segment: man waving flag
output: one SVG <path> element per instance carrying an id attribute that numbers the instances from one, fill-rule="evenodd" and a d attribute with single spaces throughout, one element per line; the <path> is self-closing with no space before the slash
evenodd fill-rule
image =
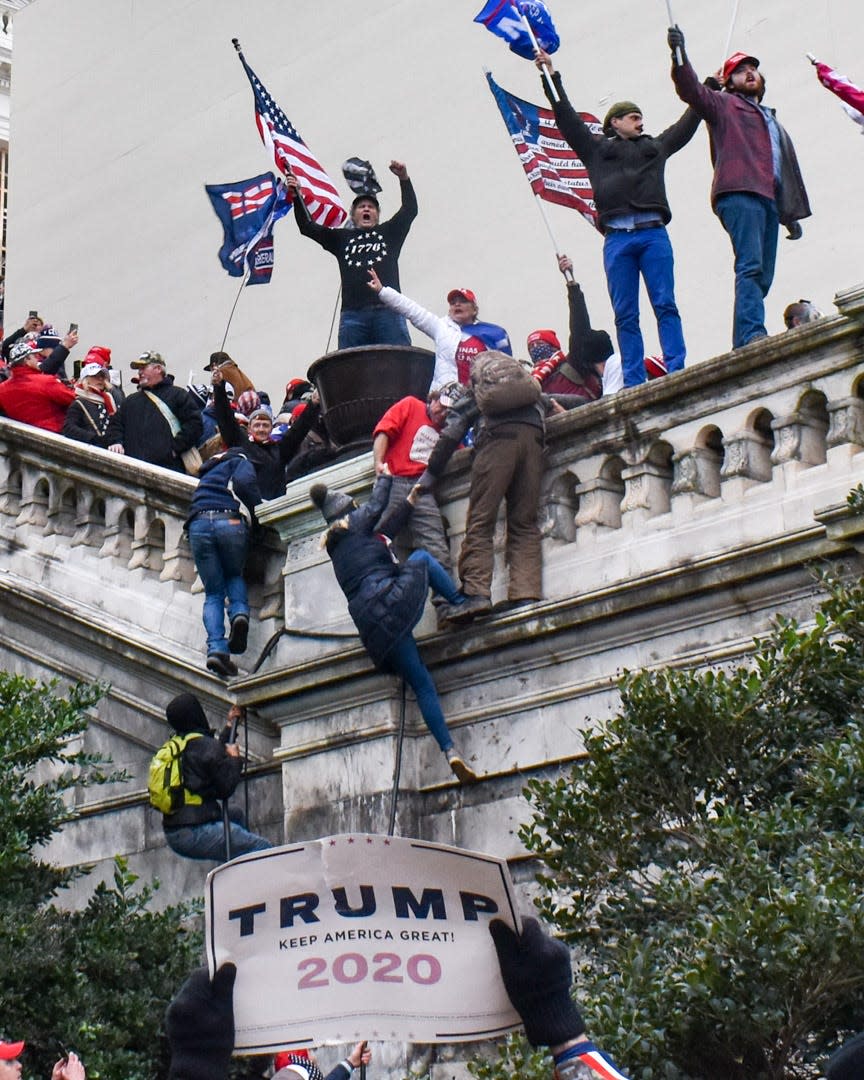
<path id="1" fill-rule="evenodd" d="M 284 113 L 246 62 L 237 39 L 232 40 L 253 90 L 257 126 L 263 143 L 270 149 L 277 169 L 285 175 L 292 174 L 297 179 L 304 202 L 312 221 L 331 228 L 341 226 L 348 216 L 335 185 Z"/>

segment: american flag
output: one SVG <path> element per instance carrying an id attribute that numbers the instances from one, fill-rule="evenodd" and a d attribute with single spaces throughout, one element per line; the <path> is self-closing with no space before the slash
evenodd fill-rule
<path id="1" fill-rule="evenodd" d="M 327 227 L 338 227 L 346 221 L 348 214 L 331 179 L 301 138 L 298 132 L 249 66 L 238 47 L 238 54 L 253 90 L 255 105 L 256 122 L 262 141 L 270 150 L 277 168 L 284 174 L 292 173 L 297 178 L 302 198 L 312 220 Z"/>
<path id="2" fill-rule="evenodd" d="M 591 184 L 587 170 L 581 160 L 560 133 L 552 110 L 532 104 L 513 95 L 496 84 L 489 72 L 487 79 L 533 191 L 544 200 L 577 209 L 589 223 L 597 227 L 597 216 Z M 593 133 L 601 133 L 602 127 L 598 119 L 589 113 L 579 113 Z"/>

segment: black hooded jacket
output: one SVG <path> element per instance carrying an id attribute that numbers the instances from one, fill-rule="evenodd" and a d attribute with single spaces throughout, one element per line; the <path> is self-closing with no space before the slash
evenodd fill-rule
<path id="1" fill-rule="evenodd" d="M 214 737 L 200 703 L 194 695 L 185 693 L 173 698 L 166 708 L 166 720 L 179 735 L 198 731 L 203 737 L 190 740 L 181 755 L 181 767 L 184 786 L 191 792 L 201 796 L 204 801 L 199 805 L 184 806 L 172 814 L 163 815 L 163 826 L 167 829 L 204 824 L 222 819 L 222 810 L 218 800 L 227 798 L 234 792 L 241 778 L 243 760 L 228 754 L 221 739 Z"/>

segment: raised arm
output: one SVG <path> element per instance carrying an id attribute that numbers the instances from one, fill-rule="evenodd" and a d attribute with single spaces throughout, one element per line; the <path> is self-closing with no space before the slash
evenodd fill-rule
<path id="1" fill-rule="evenodd" d="M 299 231 L 304 235 L 312 239 L 327 250 L 334 254 L 338 252 L 339 242 L 337 230 L 328 228 L 315 222 L 311 218 L 303 200 L 298 180 L 293 174 L 289 173 L 286 177 L 286 185 L 292 196 L 295 218 Z"/>
<path id="2" fill-rule="evenodd" d="M 389 169 L 399 179 L 401 196 L 401 205 L 399 210 L 394 214 L 389 223 L 396 230 L 398 243 L 403 242 L 418 211 L 418 206 L 415 192 L 404 163 L 391 161 Z"/>
<path id="3" fill-rule="evenodd" d="M 224 377 L 218 369 L 213 371 L 212 382 L 214 389 L 214 413 L 221 437 L 227 446 L 236 446 L 243 445 L 245 438 L 245 434 L 235 418 L 228 399 Z"/>
<path id="4" fill-rule="evenodd" d="M 672 52 L 672 78 L 678 96 L 692 108 L 705 121 L 712 124 L 716 119 L 720 105 L 718 100 L 719 92 L 702 84 L 687 57 L 683 32 L 677 25 L 667 30 L 667 42 Z"/>
<path id="5" fill-rule="evenodd" d="M 540 49 L 535 59 L 535 65 L 541 73 L 545 68 L 555 87 L 559 100 L 555 99 L 545 77 L 541 79 L 543 89 L 554 111 L 561 133 L 570 145 L 580 156 L 587 166 L 594 155 L 598 139 L 592 133 L 570 102 L 564 89 L 560 73 L 554 69 L 550 56 Z"/>

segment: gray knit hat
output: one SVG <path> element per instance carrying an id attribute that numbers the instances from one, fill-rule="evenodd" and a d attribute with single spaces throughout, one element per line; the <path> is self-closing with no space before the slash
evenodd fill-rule
<path id="1" fill-rule="evenodd" d="M 325 520 L 329 524 L 344 516 L 357 507 L 353 498 L 346 493 L 338 490 L 329 491 L 326 485 L 318 483 L 312 486 L 309 493 L 311 501 L 320 509 Z"/>

